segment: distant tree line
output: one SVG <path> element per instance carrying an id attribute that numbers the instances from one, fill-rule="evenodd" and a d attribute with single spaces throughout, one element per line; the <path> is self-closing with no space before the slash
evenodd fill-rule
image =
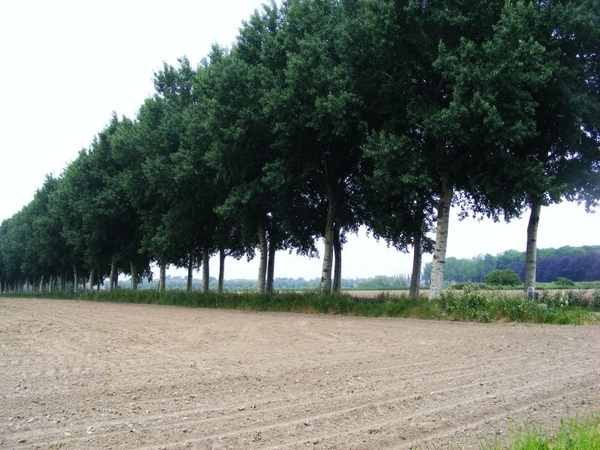
<path id="1" fill-rule="evenodd" d="M 408 289 L 410 284 L 410 277 L 406 275 L 389 276 L 380 275 L 367 278 L 342 278 L 341 285 L 342 289 L 371 290 L 401 290 Z M 290 278 L 274 278 L 274 289 L 279 291 L 284 290 L 319 290 L 320 286 L 320 279 Z M 257 279 L 227 279 L 224 283 L 224 290 L 235 291 L 256 290 L 257 286 Z M 168 289 L 174 289 L 185 290 L 187 287 L 187 278 L 179 276 L 171 276 L 167 275 L 166 280 Z M 158 282 L 154 280 L 149 282 L 147 280 L 139 284 L 139 289 L 158 289 Z M 209 284 L 209 288 L 213 290 L 218 289 L 218 278 L 210 277 Z M 192 285 L 194 290 L 201 289 L 201 280 L 194 278 Z M 129 279 L 122 282 L 120 287 L 127 289 L 131 287 Z"/>
<path id="2" fill-rule="evenodd" d="M 430 278 L 430 299 L 439 296 L 444 282 L 449 216 L 451 204 L 459 207 L 462 215 L 510 219 L 530 210 L 525 267 L 525 286 L 535 285 L 537 229 L 542 206 L 566 200 L 582 202 L 591 209 L 600 199 L 600 6 L 596 0 L 499 0 L 477 1 L 435 0 L 286 0 L 266 5 L 245 21 L 231 50 L 216 46 L 195 69 L 185 57 L 176 67 L 166 64 L 154 77 L 155 94 L 142 103 L 135 118 L 114 118 L 58 177 L 49 176 L 30 203 L 0 225 L 0 290 L 39 289 L 59 289 L 101 286 L 107 278 L 112 289 L 117 288 L 119 273 L 131 277 L 131 289 L 137 289 L 138 280 L 151 277 L 151 264 L 160 266 L 160 289 L 165 289 L 167 265 L 188 268 L 187 289 L 193 289 L 193 270 L 202 268 L 202 290 L 210 290 L 209 256 L 220 255 L 217 289 L 223 289 L 226 257 L 260 259 L 257 290 L 268 293 L 274 289 L 276 251 L 287 250 L 314 256 L 322 239 L 319 289 L 326 293 L 342 288 L 342 252 L 347 233 L 363 226 L 401 251 L 414 250 L 410 292 L 418 295 L 422 252 L 434 252 Z"/>
<path id="3" fill-rule="evenodd" d="M 567 246 L 556 249 L 552 248 L 538 249 L 537 274 L 537 280 L 541 282 L 553 282 L 562 277 L 576 282 L 585 281 L 600 281 L 600 246 L 586 246 L 576 247 Z M 514 250 L 509 250 L 495 256 L 487 254 L 465 259 L 447 258 L 446 277 L 447 282 L 451 283 L 474 282 L 479 283 L 483 282 L 486 275 L 497 269 L 507 269 L 516 272 L 523 282 L 525 278 L 526 253 Z M 431 262 L 424 266 L 424 279 L 431 271 Z"/>

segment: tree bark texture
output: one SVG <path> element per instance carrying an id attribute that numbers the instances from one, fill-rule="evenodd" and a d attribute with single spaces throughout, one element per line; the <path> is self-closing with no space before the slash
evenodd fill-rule
<path id="1" fill-rule="evenodd" d="M 77 292 L 78 280 L 77 270 L 75 266 L 73 266 L 73 292 L 75 293 Z"/>
<path id="2" fill-rule="evenodd" d="M 409 297 L 414 298 L 419 297 L 420 293 L 420 281 L 422 261 L 422 232 L 417 232 L 414 237 L 413 252 L 413 263 L 412 270 L 409 293 Z"/>
<path id="3" fill-rule="evenodd" d="M 526 258 L 524 287 L 526 292 L 530 289 L 535 290 L 536 278 L 537 256 L 537 236 L 541 210 L 541 203 L 533 201 L 531 207 L 531 211 L 527 231 Z"/>
<path id="4" fill-rule="evenodd" d="M 341 293 L 342 265 L 342 253 L 341 234 L 341 230 L 339 224 L 335 222 L 334 229 L 334 264 L 333 287 L 333 292 L 337 293 Z"/>
<path id="5" fill-rule="evenodd" d="M 209 290 L 210 274 L 209 254 L 209 250 L 206 246 L 202 251 L 202 261 L 203 271 L 202 269 L 203 277 L 203 284 L 202 291 L 206 294 Z"/>
<path id="6" fill-rule="evenodd" d="M 166 264 L 161 264 L 160 266 L 159 281 L 159 292 L 164 292 L 166 289 Z"/>
<path id="7" fill-rule="evenodd" d="M 328 211 L 326 220 L 324 249 L 321 280 L 320 287 L 321 292 L 326 293 L 331 293 L 332 285 L 332 279 L 334 239 L 335 233 L 334 227 L 335 209 L 334 200 L 330 194 L 329 200 Z"/>
<path id="8" fill-rule="evenodd" d="M 273 294 L 274 290 L 274 274 L 275 264 L 276 246 L 269 242 L 268 254 L 267 271 L 266 292 L 269 294 Z"/>
<path id="9" fill-rule="evenodd" d="M 116 264 L 114 260 L 111 263 L 111 269 L 109 279 L 109 288 L 111 291 L 116 289 L 117 285 L 116 276 L 117 278 L 117 273 Z"/>
<path id="10" fill-rule="evenodd" d="M 224 282 L 225 264 L 226 252 L 224 248 L 221 248 L 219 252 L 219 269 L 218 288 L 218 292 L 223 294 L 224 290 Z"/>
<path id="11" fill-rule="evenodd" d="M 190 252 L 188 263 L 187 283 L 186 290 L 188 292 L 192 292 L 193 286 L 193 256 Z"/>
<path id="12" fill-rule="evenodd" d="M 258 277 L 257 289 L 259 293 L 264 294 L 266 290 L 266 278 L 267 266 L 268 252 L 265 231 L 264 227 L 261 225 L 258 230 L 259 246 L 260 257 Z"/>
<path id="13" fill-rule="evenodd" d="M 442 291 L 444 278 L 445 264 L 449 224 L 449 216 L 453 193 L 453 188 L 448 178 L 445 175 L 442 179 L 442 185 L 439 199 L 435 247 L 434 251 L 430 286 L 429 297 L 429 301 L 440 297 Z"/>
<path id="14" fill-rule="evenodd" d="M 137 269 L 135 263 L 131 262 L 130 261 L 131 281 L 131 288 L 133 291 L 137 291 L 138 287 Z"/>

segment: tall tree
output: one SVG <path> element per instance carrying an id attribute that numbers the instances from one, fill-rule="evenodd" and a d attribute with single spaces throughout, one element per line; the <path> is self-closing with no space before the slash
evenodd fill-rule
<path id="1" fill-rule="evenodd" d="M 185 174 L 189 172 L 188 158 L 181 155 L 188 130 L 187 116 L 194 102 L 194 79 L 196 72 L 185 57 L 178 60 L 178 66 L 174 67 L 165 63 L 162 70 L 154 74 L 155 95 L 145 101 L 137 115 L 137 152 L 141 161 L 137 171 L 132 173 L 129 194 L 142 219 L 143 237 L 143 249 L 154 257 L 163 275 L 168 264 L 188 268 L 188 290 L 192 288 L 193 269 L 201 264 L 202 244 L 206 234 L 202 227 L 203 214 L 211 212 L 198 207 L 198 200 L 205 193 L 194 184 L 186 185 Z M 159 288 L 165 289 L 163 277 Z"/>
<path id="2" fill-rule="evenodd" d="M 403 202 L 393 214 L 412 210 L 414 217 L 422 217 L 427 225 L 434 217 L 436 224 L 436 236 L 431 280 L 430 299 L 439 296 L 443 282 L 450 207 L 452 203 L 461 204 L 465 213 L 483 214 L 497 217 L 501 212 L 514 215 L 515 201 L 495 188 L 497 179 L 502 179 L 504 167 L 497 162 L 502 161 L 503 146 L 489 144 L 517 139 L 509 124 L 497 128 L 492 136 L 480 130 L 474 133 L 463 110 L 477 105 L 471 97 L 463 99 L 458 81 L 464 70 L 464 62 L 474 57 L 461 49 L 466 48 L 479 49 L 493 35 L 504 1 L 476 2 L 427 1 L 384 2 L 365 0 L 353 3 L 364 20 L 356 29 L 357 50 L 353 51 L 361 65 L 354 72 L 365 81 L 358 84 L 370 116 L 369 124 L 376 131 L 382 147 L 391 141 L 395 150 L 386 156 L 386 150 L 371 145 L 371 156 L 379 152 L 392 164 L 378 166 L 379 183 L 387 179 L 388 190 Z M 410 160 L 406 177 L 414 177 L 410 184 L 394 186 L 399 165 Z M 399 240 L 406 223 L 393 232 Z M 416 227 L 424 232 L 429 228 L 422 223 Z"/>
<path id="3" fill-rule="evenodd" d="M 583 8 L 580 2 L 521 0 L 506 3 L 493 35 L 480 46 L 464 40 L 455 52 L 443 52 L 440 65 L 453 83 L 455 95 L 448 114 L 469 125 L 467 139 L 479 140 L 478 136 L 484 136 L 489 145 L 499 150 L 485 156 L 486 160 L 509 170 L 503 170 L 501 179 L 497 176 L 482 179 L 478 182 L 489 195 L 491 191 L 512 214 L 518 213 L 524 204 L 532 210 L 528 227 L 525 290 L 535 287 L 537 230 L 542 206 L 565 199 L 584 202 L 589 209 L 600 199 L 600 137 L 600 101 L 598 75 L 598 49 L 600 45 L 600 32 L 598 28 L 599 6 Z"/>
<path id="4" fill-rule="evenodd" d="M 343 12 L 340 3 L 332 0 L 309 1 L 293 0 L 285 3 L 282 8 L 285 18 L 280 51 L 288 57 L 282 79 L 269 94 L 265 104 L 275 126 L 274 147 L 277 151 L 277 162 L 268 169 L 278 171 L 278 176 L 290 186 L 300 186 L 292 194 L 297 196 L 292 203 L 305 208 L 304 217 L 314 216 L 313 223 L 322 223 L 314 235 L 324 237 L 324 244 L 321 291 L 326 292 L 332 291 L 334 248 L 338 250 L 338 267 L 341 263 L 343 231 L 356 229 L 359 221 L 353 208 L 359 203 L 353 200 L 357 193 L 356 175 L 365 128 L 361 116 L 361 104 L 354 91 L 354 80 L 341 56 L 342 35 L 346 32 L 342 18 Z"/>
<path id="5" fill-rule="evenodd" d="M 594 207 L 600 201 L 600 83 L 599 79 L 600 47 L 600 5 L 594 4 L 584 5 L 580 2 L 560 1 L 539 3 L 523 1 L 506 10 L 506 34 L 510 33 L 515 27 L 525 37 L 539 47 L 541 63 L 552 75 L 535 94 L 535 119 L 537 134 L 515 151 L 519 160 L 529 166 L 536 174 L 530 178 L 534 182 L 526 189 L 527 201 L 531 210 L 527 236 L 525 289 L 535 288 L 536 266 L 537 233 L 541 209 L 545 205 L 566 200 L 585 203 L 587 209 Z"/>

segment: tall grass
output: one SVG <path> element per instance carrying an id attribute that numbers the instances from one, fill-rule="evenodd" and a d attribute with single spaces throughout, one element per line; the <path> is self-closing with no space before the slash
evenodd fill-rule
<path id="1" fill-rule="evenodd" d="M 397 317 L 462 321 L 493 322 L 519 322 L 565 324 L 600 324 L 600 316 L 580 306 L 561 298 L 547 303 L 536 302 L 524 296 L 507 295 L 500 292 L 483 291 L 474 286 L 466 286 L 462 292 L 454 291 L 446 291 L 439 300 L 431 301 L 421 298 L 392 297 L 387 293 L 373 299 L 363 299 L 354 297 L 349 294 L 323 294 L 319 292 L 285 292 L 273 294 L 260 294 L 252 292 L 220 293 L 213 292 L 205 293 L 173 290 L 161 292 L 147 290 L 83 291 L 76 293 L 53 293 L 21 294 L 22 297 L 32 297 L 71 298 L 94 301 L 167 305 L 194 307 L 321 314 L 336 314 L 373 317 Z"/>
<path id="2" fill-rule="evenodd" d="M 493 450 L 561 450 L 565 449 L 582 450 L 595 450 L 600 449 L 600 412 L 581 421 L 574 419 L 566 421 L 561 421 L 561 425 L 557 431 L 553 433 L 548 433 L 540 428 L 535 428 L 529 427 L 524 430 L 516 430 L 513 443 L 508 446 L 501 446 L 498 444 L 482 448 Z"/>
<path id="3" fill-rule="evenodd" d="M 579 304 L 549 298 L 546 303 L 532 300 L 525 295 L 515 296 L 506 295 L 501 292 L 485 291 L 481 290 L 476 286 L 466 286 L 462 292 L 447 291 L 442 294 L 439 304 L 440 308 L 440 316 L 452 320 L 486 322 L 520 322 L 558 324 L 573 324 L 600 323 L 599 317 Z"/>

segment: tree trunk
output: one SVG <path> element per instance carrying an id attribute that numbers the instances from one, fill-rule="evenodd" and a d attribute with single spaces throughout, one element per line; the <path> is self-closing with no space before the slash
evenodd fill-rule
<path id="1" fill-rule="evenodd" d="M 527 238 L 526 257 L 524 286 L 525 292 L 529 292 L 530 288 L 533 292 L 535 290 L 536 280 L 537 252 L 537 237 L 541 208 L 541 203 L 534 201 L 531 206 L 531 212 L 527 230 Z"/>
<path id="2" fill-rule="evenodd" d="M 268 249 L 267 273 L 266 292 L 269 294 L 273 294 L 274 290 L 274 274 L 275 262 L 276 248 L 271 242 Z"/>
<path id="3" fill-rule="evenodd" d="M 415 233 L 413 247 L 414 245 L 413 254 L 413 263 L 412 270 L 409 293 L 409 298 L 414 298 L 419 297 L 420 293 L 420 281 L 422 261 L 422 231 L 418 231 L 420 232 Z"/>
<path id="4" fill-rule="evenodd" d="M 449 224 L 449 215 L 453 194 L 453 188 L 447 176 L 443 176 L 438 209 L 436 240 L 433 259 L 429 297 L 429 300 L 438 299 L 441 294 L 443 286 L 446 254 Z"/>
<path id="5" fill-rule="evenodd" d="M 137 269 L 135 263 L 131 262 L 130 261 L 131 281 L 131 290 L 136 291 L 137 291 L 138 287 Z"/>
<path id="6" fill-rule="evenodd" d="M 161 264 L 160 266 L 159 279 L 159 292 L 164 292 L 166 289 L 166 264 Z"/>
<path id="7" fill-rule="evenodd" d="M 203 284 L 202 290 L 205 294 L 209 291 L 210 273 L 209 256 L 209 251 L 207 247 L 202 249 L 202 253 L 203 279 Z"/>
<path id="8" fill-rule="evenodd" d="M 60 284 L 60 288 L 61 292 L 65 292 L 66 290 L 66 273 L 67 272 L 63 271 L 61 277 Z"/>
<path id="9" fill-rule="evenodd" d="M 111 290 L 111 291 L 116 289 L 116 262 L 113 260 L 111 263 L 111 269 L 109 279 L 109 290 Z"/>
<path id="10" fill-rule="evenodd" d="M 326 293 L 331 293 L 332 285 L 333 254 L 335 229 L 334 228 L 335 208 L 333 196 L 330 194 L 329 198 L 328 211 L 326 220 L 324 249 L 322 269 L 322 274 L 320 286 L 321 292 Z"/>
<path id="11" fill-rule="evenodd" d="M 264 294 L 266 290 L 266 279 L 267 265 L 268 253 L 267 244 L 264 227 L 261 224 L 258 231 L 259 244 L 260 260 L 258 278 L 258 284 L 257 288 L 259 293 Z"/>
<path id="12" fill-rule="evenodd" d="M 91 291 L 93 290 L 94 282 L 94 269 L 92 269 L 90 270 L 89 283 L 89 290 Z"/>
<path id="13" fill-rule="evenodd" d="M 78 279 L 77 270 L 75 266 L 73 266 L 73 292 L 76 293 L 78 288 Z"/>
<path id="14" fill-rule="evenodd" d="M 333 292 L 337 293 L 341 293 L 342 269 L 342 255 L 341 232 L 340 227 L 337 222 L 334 226 L 334 240 L 333 244 L 334 250 L 334 265 L 333 288 Z"/>
<path id="15" fill-rule="evenodd" d="M 190 252 L 188 263 L 187 284 L 186 291 L 188 292 L 192 292 L 193 286 L 193 257 L 191 253 Z"/>
<path id="16" fill-rule="evenodd" d="M 219 249 L 219 269 L 218 288 L 218 292 L 223 294 L 224 290 L 224 283 L 225 263 L 226 253 L 224 248 Z"/>

